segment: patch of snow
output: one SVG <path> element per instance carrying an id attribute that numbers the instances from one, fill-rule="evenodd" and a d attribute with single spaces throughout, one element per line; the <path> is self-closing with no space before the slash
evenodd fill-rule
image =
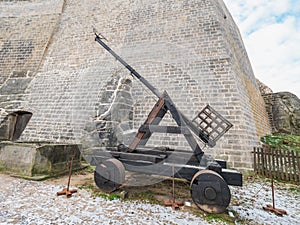
<path id="1" fill-rule="evenodd" d="M 158 205 L 154 205 L 135 201 L 108 200 L 100 197 L 92 197 L 88 191 L 79 189 L 70 199 L 63 196 L 56 196 L 57 192 L 62 190 L 65 186 L 47 184 L 43 182 L 32 181 L 15 178 L 0 174 L 0 225 L 9 224 L 30 224 L 34 225 L 55 224 L 143 224 L 186 224 L 190 225 L 213 224 L 220 224 L 220 221 L 207 221 L 194 215 L 182 211 L 178 211 Z M 288 215 L 280 217 L 270 212 L 264 211 L 262 207 L 272 203 L 272 198 L 270 182 L 267 183 L 263 180 L 255 180 L 255 182 L 248 182 L 242 187 L 230 187 L 232 195 L 232 200 L 228 210 L 228 215 L 236 218 L 236 224 L 283 224 L 293 225 L 299 224 L 300 218 L 300 191 L 291 191 L 281 183 L 275 190 L 275 198 L 276 208 L 287 210 Z"/>
<path id="2" fill-rule="evenodd" d="M 162 206 L 142 203 L 137 201 L 129 202 L 118 200 L 109 200 L 99 197 L 93 198 L 90 193 L 84 190 L 78 190 L 70 199 L 63 196 L 56 196 L 56 192 L 62 190 L 63 186 L 48 185 L 43 182 L 37 182 L 8 177 L 0 174 L 0 184 L 1 188 L 0 201 L 0 224 L 55 224 L 134 224 L 198 224 L 208 224 L 205 220 L 185 212 L 177 211 Z"/>
<path id="3" fill-rule="evenodd" d="M 278 185 L 281 187 L 276 187 L 275 183 L 275 208 L 286 210 L 288 214 L 281 217 L 274 214 L 274 213 L 263 210 L 263 207 L 269 204 L 272 205 L 272 190 L 270 184 L 271 183 L 264 180 L 255 180 L 255 182 L 248 182 L 242 187 L 231 187 L 231 192 L 233 197 L 232 204 L 228 207 L 229 211 L 234 211 L 242 221 L 246 220 L 249 225 L 251 224 L 255 225 L 259 224 L 282 225 L 288 224 L 289 225 L 299 224 L 300 218 L 300 195 L 299 191 L 289 191 L 287 187 L 282 187 L 283 184 Z M 238 220 L 236 224 L 239 224 Z"/>

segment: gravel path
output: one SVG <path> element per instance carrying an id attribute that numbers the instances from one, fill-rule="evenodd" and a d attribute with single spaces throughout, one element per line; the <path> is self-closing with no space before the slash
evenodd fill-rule
<path id="1" fill-rule="evenodd" d="M 62 190 L 64 186 L 13 178 L 6 175 L 0 174 L 0 225 L 9 224 L 22 224 L 26 225 L 49 224 L 154 224 L 187 224 L 191 225 L 195 224 L 199 225 L 204 224 L 227 224 L 223 222 L 210 222 L 183 211 L 175 211 L 170 208 L 133 201 L 108 200 L 100 197 L 94 198 L 88 191 L 79 189 L 70 199 L 63 196 L 56 196 L 56 192 Z M 272 213 L 262 210 L 263 206 L 272 203 L 271 193 L 271 189 L 268 183 L 261 179 L 254 182 L 248 182 L 242 187 L 231 187 L 232 197 L 231 205 L 227 208 L 230 215 L 235 216 L 235 224 L 247 224 L 251 225 L 264 224 L 295 225 L 299 224 L 300 218 L 300 191 L 299 187 L 291 185 L 277 184 L 275 193 L 276 201 L 276 207 L 287 211 L 289 214 L 279 217 Z"/>
<path id="2" fill-rule="evenodd" d="M 184 212 L 178 211 L 174 211 L 170 208 L 166 208 L 158 205 L 144 204 L 137 202 L 123 202 L 119 200 L 107 200 L 103 198 L 92 198 L 90 194 L 84 190 L 80 190 L 70 198 L 63 196 L 56 197 L 56 192 L 62 190 L 63 186 L 45 184 L 44 182 L 39 182 L 31 181 L 9 177 L 5 175 L 0 175 L 0 185 L 1 189 L 0 196 L 0 224 L 28 224 L 32 225 L 39 224 L 102 224 L 191 224 L 208 224 L 200 218 Z"/>

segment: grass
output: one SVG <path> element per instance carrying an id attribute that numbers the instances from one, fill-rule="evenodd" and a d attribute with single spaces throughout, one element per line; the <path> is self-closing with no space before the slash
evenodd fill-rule
<path id="1" fill-rule="evenodd" d="M 300 188 L 297 186 L 291 186 L 293 187 L 289 187 L 288 190 L 291 192 L 300 193 Z"/>
<path id="2" fill-rule="evenodd" d="M 235 219 L 224 213 L 222 214 L 209 214 L 205 217 L 207 221 L 209 221 L 219 223 L 234 224 L 236 223 L 234 223 Z"/>
<path id="3" fill-rule="evenodd" d="M 93 194 L 93 196 L 98 197 L 99 197 L 110 200 L 116 200 L 122 198 L 116 193 L 107 194 L 96 191 L 94 191 Z"/>
<path id="4" fill-rule="evenodd" d="M 271 147 L 288 150 L 292 150 L 300 152 L 300 136 L 291 135 L 279 134 L 273 134 L 275 135 L 270 135 L 261 137 L 261 141 L 266 144 L 271 146 Z"/>
<path id="5" fill-rule="evenodd" d="M 85 171 L 89 173 L 93 173 L 96 167 L 94 166 L 92 166 L 88 164 L 85 169 Z"/>

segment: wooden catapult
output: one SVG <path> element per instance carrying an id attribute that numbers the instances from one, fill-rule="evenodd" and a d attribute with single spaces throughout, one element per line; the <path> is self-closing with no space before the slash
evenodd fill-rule
<path id="1" fill-rule="evenodd" d="M 95 40 L 117 60 L 129 70 L 131 74 L 144 84 L 158 99 L 144 123 L 140 127 L 132 142 L 127 146 L 122 144 L 118 146 L 93 149 L 88 161 L 92 164 L 96 166 L 94 177 L 95 182 L 99 188 L 108 192 L 116 190 L 125 180 L 125 170 L 147 174 L 179 178 L 183 178 L 190 181 L 190 188 L 191 196 L 196 205 L 203 210 L 210 213 L 221 213 L 226 209 L 230 202 L 231 196 L 228 185 L 242 186 L 242 174 L 234 170 L 230 170 L 226 168 L 226 161 L 222 160 L 212 160 L 204 154 L 199 144 L 199 141 L 210 147 L 215 146 L 217 142 L 233 125 L 209 105 L 202 109 L 193 120 L 189 120 L 176 106 L 166 91 L 161 93 L 129 65 L 109 47 L 103 41 L 104 37 L 95 32 L 96 37 Z M 153 133 L 182 134 L 185 138 L 190 146 L 191 150 L 177 150 L 166 147 L 153 148 L 145 145 Z M 168 111 L 178 126 L 162 126 L 160 123 Z"/>

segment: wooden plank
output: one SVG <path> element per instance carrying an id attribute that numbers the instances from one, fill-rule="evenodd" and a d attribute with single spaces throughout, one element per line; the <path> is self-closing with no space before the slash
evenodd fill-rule
<path id="1" fill-rule="evenodd" d="M 271 152 L 272 162 L 272 167 L 271 165 L 272 169 L 272 175 L 273 177 L 277 177 L 276 174 L 277 176 L 276 171 L 276 163 L 275 162 L 276 158 L 274 150 L 274 148 L 271 148 Z"/>
<path id="2" fill-rule="evenodd" d="M 121 160 L 122 159 L 126 159 L 134 161 L 148 161 L 153 163 L 157 163 L 161 161 L 166 158 L 166 155 L 160 155 L 162 156 L 156 155 L 148 155 L 144 154 L 128 153 L 121 152 L 119 156 Z"/>
<path id="3" fill-rule="evenodd" d="M 298 181 L 300 184 L 300 164 L 299 153 L 297 150 L 296 153 L 297 166 L 298 172 L 297 170 L 298 174 Z"/>
<path id="4" fill-rule="evenodd" d="M 263 175 L 263 151 L 262 150 L 264 149 L 260 148 L 259 150 L 260 164 L 259 170 L 260 170 L 259 174 L 262 175 Z"/>
<path id="5" fill-rule="evenodd" d="M 265 170 L 265 160 L 266 162 L 265 157 L 265 153 L 264 148 L 261 148 L 261 152 L 262 164 L 262 175 L 265 176 L 266 175 Z"/>
<path id="6" fill-rule="evenodd" d="M 256 173 L 257 171 L 257 163 L 256 159 L 257 161 L 256 156 L 256 147 L 254 147 L 253 150 L 253 158 L 254 166 L 253 164 L 254 170 Z"/>
<path id="7" fill-rule="evenodd" d="M 288 170 L 288 172 L 289 178 L 288 176 L 289 181 L 293 181 L 292 166 L 291 151 L 289 150 L 287 150 L 288 164 L 286 165 Z"/>
<path id="8" fill-rule="evenodd" d="M 139 132 L 144 132 L 144 133 L 148 132 L 155 133 L 164 133 L 181 134 L 189 134 L 188 128 L 183 126 L 164 126 L 154 125 L 144 124 L 139 128 Z"/>
<path id="9" fill-rule="evenodd" d="M 221 176 L 222 176 L 228 185 L 238 186 L 242 186 L 242 173 L 237 172 L 233 172 L 230 170 L 227 171 L 226 169 L 224 170 L 222 170 Z"/>
<path id="10" fill-rule="evenodd" d="M 293 177 L 292 179 L 292 173 L 291 162 L 291 158 L 290 154 L 291 154 L 290 150 L 287 150 L 287 158 L 288 162 L 286 166 L 287 166 L 288 174 L 288 180 L 291 181 L 292 181 Z"/>
<path id="11" fill-rule="evenodd" d="M 267 163 L 267 168 L 266 166 L 267 170 L 268 176 L 270 179 L 272 176 L 272 169 L 273 169 L 271 165 L 271 149 L 269 148 L 267 148 L 266 155 L 268 160 Z"/>
<path id="12" fill-rule="evenodd" d="M 265 163 L 264 170 L 265 168 L 265 176 L 269 178 L 269 174 L 268 163 L 268 148 L 264 148 Z"/>
<path id="13" fill-rule="evenodd" d="M 282 157 L 282 162 L 283 160 L 282 167 L 283 179 L 281 179 L 285 181 L 286 179 L 286 169 L 285 165 L 286 163 L 285 150 L 282 149 L 281 151 Z"/>
<path id="14" fill-rule="evenodd" d="M 296 183 L 297 181 L 297 175 L 296 160 L 296 155 L 294 151 L 291 151 L 291 155 L 293 167 L 292 166 L 293 172 L 293 179 Z"/>
<path id="15" fill-rule="evenodd" d="M 265 175 L 266 177 L 270 177 L 269 173 L 268 162 L 268 150 L 269 148 L 265 149 L 264 149 L 265 163 L 264 170 L 265 168 Z"/>
<path id="16" fill-rule="evenodd" d="M 289 169 L 290 167 L 290 173 L 291 181 L 294 181 L 294 162 L 293 151 L 291 150 L 289 151 L 290 159 L 290 164 Z"/>
<path id="17" fill-rule="evenodd" d="M 163 98 L 160 98 L 154 106 L 148 116 L 144 123 L 145 124 L 153 124 L 157 125 L 161 120 L 164 115 L 163 114 L 161 118 L 157 118 L 157 116 L 160 112 L 164 106 L 165 101 L 164 100 Z M 142 139 L 143 139 L 146 133 L 144 132 L 138 132 L 133 140 L 130 144 L 129 147 L 129 151 L 131 152 L 137 147 L 141 140 Z M 148 138 L 152 135 L 150 133 L 150 135 Z M 155 124 L 154 122 L 155 120 Z"/>
<path id="18" fill-rule="evenodd" d="M 297 166 L 296 155 L 296 151 L 292 151 L 292 155 L 293 165 L 293 178 L 296 183 L 297 181 Z"/>
<path id="19" fill-rule="evenodd" d="M 279 156 L 279 152 L 278 151 L 280 150 L 273 148 L 275 149 L 273 149 L 275 153 L 276 163 L 276 178 L 279 179 L 280 179 L 280 165 Z"/>
<path id="20" fill-rule="evenodd" d="M 283 150 L 284 156 L 284 165 L 285 177 L 285 181 L 288 181 L 289 177 L 288 168 L 288 166 L 287 166 L 289 162 L 288 161 L 287 151 L 285 150 Z"/>
<path id="21" fill-rule="evenodd" d="M 261 165 L 260 167 L 261 163 L 261 157 L 260 152 L 261 154 L 260 149 L 262 148 L 257 148 L 257 152 L 258 162 L 258 170 L 257 171 L 260 176 L 261 174 Z"/>
<path id="22" fill-rule="evenodd" d="M 284 175 L 284 165 L 283 161 L 284 155 L 283 154 L 283 150 L 280 150 L 278 149 L 279 152 L 280 164 L 281 180 L 285 180 Z"/>

